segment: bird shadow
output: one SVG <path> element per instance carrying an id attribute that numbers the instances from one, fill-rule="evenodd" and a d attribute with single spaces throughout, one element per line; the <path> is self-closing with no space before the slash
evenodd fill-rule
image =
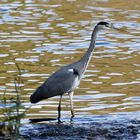
<path id="1" fill-rule="evenodd" d="M 57 124 L 61 124 L 67 122 L 67 120 L 63 121 L 65 120 L 62 121 L 57 118 L 32 118 L 34 119 L 29 119 L 29 123 L 34 123 L 45 122 L 49 122 L 53 121 L 59 123 Z M 71 124 L 74 122 L 72 117 L 69 121 Z"/>
<path id="2" fill-rule="evenodd" d="M 55 121 L 59 119 L 56 118 L 32 118 L 34 119 L 29 119 L 29 123 L 35 123 L 47 121 Z"/>

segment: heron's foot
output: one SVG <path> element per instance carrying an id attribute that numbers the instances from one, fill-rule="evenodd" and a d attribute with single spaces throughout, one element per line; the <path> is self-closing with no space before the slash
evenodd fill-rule
<path id="1" fill-rule="evenodd" d="M 70 122 L 73 122 L 73 119 L 75 115 L 73 114 L 70 119 Z"/>
<path id="2" fill-rule="evenodd" d="M 58 119 L 58 124 L 63 123 L 59 117 Z"/>

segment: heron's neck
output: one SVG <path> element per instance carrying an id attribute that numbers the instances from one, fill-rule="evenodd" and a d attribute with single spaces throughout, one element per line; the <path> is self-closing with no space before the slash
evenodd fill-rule
<path id="1" fill-rule="evenodd" d="M 88 49 L 84 55 L 81 59 L 80 61 L 81 61 L 84 66 L 84 71 L 85 71 L 90 60 L 95 46 L 96 38 L 98 31 L 98 26 L 95 26 L 95 27 L 92 33 L 91 37 L 91 41 Z"/>

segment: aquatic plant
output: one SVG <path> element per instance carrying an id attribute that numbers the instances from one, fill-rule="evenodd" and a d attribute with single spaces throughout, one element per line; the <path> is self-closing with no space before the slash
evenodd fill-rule
<path id="1" fill-rule="evenodd" d="M 23 84 L 23 79 L 21 77 L 21 70 L 18 64 L 16 62 L 15 64 L 18 71 L 17 75 L 14 78 L 14 82 L 13 80 L 15 87 L 14 93 L 15 92 L 16 94 L 17 95 L 9 99 L 8 99 L 6 95 L 6 88 L 3 94 L 3 99 L 2 97 L 1 103 L 4 106 L 2 110 L 3 112 L 3 116 L 0 121 L 0 137 L 3 137 L 5 139 L 17 139 L 22 138 L 19 133 L 19 131 L 21 124 L 21 118 L 24 118 L 27 110 L 29 109 L 27 107 L 26 109 L 22 103 L 21 98 L 21 94 L 23 91 L 23 87 L 19 85 Z"/>

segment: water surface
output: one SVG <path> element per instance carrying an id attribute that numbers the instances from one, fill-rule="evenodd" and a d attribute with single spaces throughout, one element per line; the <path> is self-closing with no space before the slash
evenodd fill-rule
<path id="1" fill-rule="evenodd" d="M 21 99 L 27 107 L 30 105 L 29 101 L 29 97 L 34 90 L 55 71 L 60 68 L 60 67 L 73 62 L 79 60 L 88 47 L 90 42 L 90 36 L 96 23 L 104 20 L 113 23 L 124 30 L 119 32 L 113 31 L 105 31 L 99 34 L 97 40 L 95 51 L 91 61 L 78 89 L 75 90 L 74 101 L 75 112 L 77 117 L 89 117 L 93 115 L 115 114 L 132 112 L 136 112 L 140 110 L 140 30 L 140 2 L 126 1 L 117 0 L 117 2 L 112 0 L 93 1 L 89 0 L 84 1 L 76 0 L 71 1 L 67 0 L 56 1 L 18 0 L 14 1 L 2 0 L 0 3 L 0 25 L 1 29 L 0 34 L 0 97 L 1 99 L 6 88 L 6 97 L 8 98 L 15 97 L 15 92 L 14 77 L 19 73 L 14 62 L 18 63 L 22 73 L 22 78 L 24 82 L 20 85 L 24 90 L 21 94 Z M 57 108 L 59 97 L 55 97 L 47 100 L 44 100 L 36 105 L 33 105 L 27 113 L 27 118 L 36 117 L 57 117 Z M 68 118 L 70 114 L 69 103 L 69 96 L 64 95 L 62 105 L 63 109 L 62 114 L 64 118 Z M 3 108 L 3 104 L 0 104 L 0 108 Z"/>

